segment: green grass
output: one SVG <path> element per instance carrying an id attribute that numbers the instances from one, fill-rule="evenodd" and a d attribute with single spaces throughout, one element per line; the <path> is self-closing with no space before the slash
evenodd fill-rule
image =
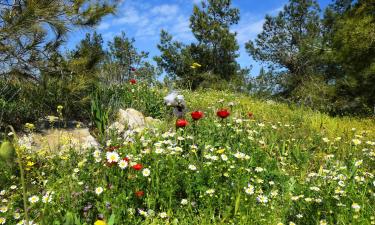
<path id="1" fill-rule="evenodd" d="M 100 213 L 108 221 L 111 215 L 115 224 L 286 224 L 292 223 L 299 224 L 368 224 L 375 223 L 374 195 L 375 187 L 374 171 L 375 167 L 375 123 L 373 119 L 335 118 L 306 109 L 291 108 L 283 104 L 260 101 L 246 96 L 217 91 L 183 92 L 190 111 L 201 110 L 205 112 L 205 117 L 197 122 L 191 121 L 189 113 L 185 116 L 190 122 L 186 128 L 175 130 L 175 121 L 161 104 L 165 90 L 149 95 L 143 88 L 133 91 L 134 102 L 141 102 L 144 107 L 164 121 L 159 128 L 125 136 L 112 132 L 107 138 L 111 143 L 97 151 L 90 149 L 83 155 L 72 149 L 67 148 L 58 155 L 48 155 L 44 150 L 31 154 L 22 152 L 26 175 L 28 196 L 37 195 L 41 200 L 30 205 L 30 217 L 40 224 L 93 224 Z M 7 209 L 0 217 L 6 218 L 6 224 L 16 224 L 20 219 L 13 219 L 13 213 L 18 210 L 23 217 L 21 191 L 17 170 L 14 175 L 10 171 L 2 174 L 1 189 L 5 190 L 1 198 Z M 114 151 L 122 158 L 126 157 L 130 159 L 128 167 L 122 170 L 117 163 L 107 164 L 106 154 L 110 146 L 117 147 Z M 221 108 L 228 108 L 232 114 L 226 119 L 219 119 L 215 112 Z M 41 199 L 48 192 L 53 192 L 51 202 L 43 203 Z M 130 166 L 134 163 L 142 163 L 143 169 L 138 171 Z M 152 96 L 152 103 L 160 102 L 152 108 L 146 103 L 151 100 L 147 96 Z M 103 193 L 95 194 L 97 187 L 103 187 Z M 143 196 L 136 196 L 137 191 L 143 191 Z M 148 173 L 145 168 L 150 170 L 150 176 L 143 176 Z M 17 189 L 11 189 L 11 185 L 17 185 Z M 253 117 L 248 117 L 249 112 L 253 112 Z M 161 110 L 159 114 L 153 108 Z M 72 216 L 76 219 L 67 220 Z"/>

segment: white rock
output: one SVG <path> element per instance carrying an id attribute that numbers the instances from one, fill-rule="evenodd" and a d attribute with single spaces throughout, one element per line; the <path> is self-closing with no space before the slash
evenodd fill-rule
<path id="1" fill-rule="evenodd" d="M 120 109 L 118 115 L 118 120 L 117 122 L 126 126 L 130 129 L 143 128 L 144 128 L 146 124 L 145 119 L 142 113 L 134 109 L 130 108 L 126 109 L 127 110 Z"/>

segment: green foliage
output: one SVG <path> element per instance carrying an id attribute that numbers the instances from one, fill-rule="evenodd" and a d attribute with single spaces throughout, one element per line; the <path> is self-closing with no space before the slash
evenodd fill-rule
<path id="1" fill-rule="evenodd" d="M 285 98 L 301 102 L 301 99 L 310 99 L 308 105 L 316 109 L 323 110 L 335 115 L 341 115 L 349 113 L 354 113 L 368 115 L 375 104 L 374 79 L 375 75 L 374 40 L 374 6 L 371 1 L 337 0 L 326 9 L 323 17 L 319 17 L 319 6 L 314 0 L 291 0 L 276 17 L 267 16 L 262 31 L 254 41 L 249 41 L 246 46 L 248 52 L 257 61 L 265 62 L 270 66 L 278 67 L 277 81 L 274 86 L 274 90 L 278 90 L 275 94 L 280 95 Z M 322 100 L 318 99 L 319 95 L 323 96 Z M 322 88 L 313 88 L 318 86 Z"/>
<path id="2" fill-rule="evenodd" d="M 195 92 L 183 91 L 187 104 L 194 110 L 199 109 L 205 113 L 205 117 L 195 122 L 188 117 L 189 126 L 174 131 L 175 121 L 163 121 L 163 126 L 138 133 L 114 134 L 107 137 L 111 144 L 101 149 L 88 149 L 84 151 L 68 148 L 70 141 L 64 145 L 64 151 L 53 152 L 31 151 L 22 160 L 26 172 L 27 196 L 39 196 L 39 201 L 29 204 L 30 220 L 42 224 L 93 224 L 100 216 L 108 224 L 257 224 L 297 223 L 314 225 L 325 222 L 345 224 L 351 223 L 366 224 L 371 220 L 374 213 L 373 203 L 374 133 L 374 121 L 347 117 L 333 118 L 321 113 L 299 108 L 292 110 L 285 104 L 263 102 L 246 96 L 225 91 L 203 91 Z M 21 189 L 12 187 L 19 179 L 19 174 L 14 174 L 12 178 L 3 182 L 4 198 L 8 199 L 7 210 L 1 214 L 11 224 L 15 224 L 24 217 L 23 211 L 20 207 Z M 147 87 L 128 85 L 130 92 L 123 91 L 120 96 L 131 95 L 136 100 L 149 91 Z M 107 154 L 119 153 L 119 160 L 126 157 L 129 161 L 126 168 L 120 168 L 119 163 L 108 163 Z M 216 110 L 223 107 L 228 108 L 232 114 L 224 120 L 216 117 Z M 144 167 L 139 171 L 131 167 L 137 162 Z M 14 219 L 13 215 L 16 210 L 22 214 L 20 219 Z M 164 96 L 164 91 L 155 91 L 154 96 Z M 113 93 L 117 93 L 120 87 L 113 87 Z M 8 174 L 0 173 L 0 181 Z M 101 96 L 113 96 L 104 92 Z M 51 201 L 45 201 L 48 193 Z M 253 118 L 247 115 L 252 110 Z M 102 192 L 95 189 L 102 188 Z"/>
<path id="3" fill-rule="evenodd" d="M 246 48 L 249 53 L 255 60 L 264 62 L 287 70 L 288 74 L 285 78 L 286 82 L 281 91 L 287 96 L 291 96 L 294 88 L 298 87 L 306 77 L 312 75 L 313 70 L 316 60 L 316 56 L 320 48 L 320 30 L 319 7 L 315 0 L 291 0 L 277 16 L 273 17 L 267 15 L 263 26 L 263 30 L 257 37 L 254 42 L 250 41 L 246 44 Z"/>
<path id="4" fill-rule="evenodd" d="M 50 0 L 23 0 L 8 2 L 10 1 L 1 0 L 0 19 L 0 63 L 2 67 L 1 74 L 8 76 L 14 76 L 22 78 L 26 78 L 37 79 L 42 72 L 51 72 L 56 71 L 56 67 L 51 67 L 49 62 L 54 56 L 59 55 L 58 50 L 65 38 L 71 28 L 75 26 L 85 27 L 95 25 L 100 21 L 103 16 L 114 12 L 115 5 L 109 4 L 105 1 L 100 0 L 90 1 L 86 0 L 72 1 Z"/>
<path id="5" fill-rule="evenodd" d="M 110 107 L 105 107 L 104 108 L 103 103 L 100 99 L 100 92 L 95 92 L 91 98 L 91 114 L 92 120 L 95 124 L 99 132 L 99 135 L 100 139 L 104 139 L 104 134 L 108 124 L 108 119 L 109 111 L 111 110 Z"/>
<path id="6" fill-rule="evenodd" d="M 76 49 L 71 52 L 68 56 L 67 63 L 68 63 L 67 67 L 75 74 L 87 76 L 94 76 L 100 68 L 99 67 L 102 62 L 107 55 L 103 49 L 103 40 L 100 34 L 95 32 L 91 35 L 87 32 L 85 39 L 81 40 L 81 42 L 77 45 Z"/>
<path id="7" fill-rule="evenodd" d="M 154 58 L 158 66 L 168 73 L 171 78 L 179 83 L 179 86 L 187 88 L 196 89 L 199 87 L 206 87 L 208 83 L 212 87 L 223 86 L 218 83 L 229 83 L 233 80 L 237 82 L 244 79 L 247 70 L 241 70 L 236 60 L 239 47 L 236 40 L 236 34 L 230 31 L 230 27 L 238 23 L 239 19 L 239 9 L 231 7 L 231 0 L 226 0 L 212 1 L 202 2 L 201 8 L 195 4 L 190 20 L 190 28 L 198 43 L 185 44 L 173 40 L 172 36 L 163 30 L 160 35 L 160 44 L 157 45 L 162 55 Z M 199 63 L 201 67 L 191 67 L 193 63 Z M 215 79 L 215 83 L 211 82 Z"/>
<path id="8" fill-rule="evenodd" d="M 139 52 L 135 46 L 135 38 L 129 39 L 123 31 L 120 36 L 114 36 L 113 40 L 108 43 L 109 50 L 106 57 L 100 76 L 102 81 L 107 84 L 122 83 L 127 82 L 131 79 L 134 78 L 139 81 L 141 80 L 146 81 L 151 85 L 156 83 L 156 77 L 159 73 L 153 65 L 146 61 L 148 57 L 149 53 L 143 51 Z"/>

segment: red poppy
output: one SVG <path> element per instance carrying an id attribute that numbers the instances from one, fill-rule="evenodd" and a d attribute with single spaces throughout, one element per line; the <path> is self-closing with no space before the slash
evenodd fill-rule
<path id="1" fill-rule="evenodd" d="M 182 128 L 187 126 L 188 124 L 187 120 L 183 119 L 178 119 L 176 122 L 176 127 Z"/>
<path id="2" fill-rule="evenodd" d="M 198 120 L 202 118 L 203 118 L 204 114 L 203 112 L 199 111 L 195 111 L 191 113 L 191 116 L 193 120 Z"/>
<path id="3" fill-rule="evenodd" d="M 142 169 L 143 166 L 142 165 L 137 163 L 138 164 L 133 165 L 132 168 L 138 171 Z"/>
<path id="4" fill-rule="evenodd" d="M 136 79 L 132 78 L 134 79 L 130 79 L 130 83 L 132 84 L 136 84 L 137 83 Z"/>
<path id="5" fill-rule="evenodd" d="M 249 118 L 252 118 L 253 117 L 253 113 L 251 112 L 248 113 Z"/>
<path id="6" fill-rule="evenodd" d="M 144 191 L 136 191 L 135 194 L 138 198 L 140 198 L 144 195 Z"/>
<path id="7" fill-rule="evenodd" d="M 223 119 L 229 116 L 230 114 L 230 112 L 226 109 L 221 109 L 217 111 L 217 116 Z"/>

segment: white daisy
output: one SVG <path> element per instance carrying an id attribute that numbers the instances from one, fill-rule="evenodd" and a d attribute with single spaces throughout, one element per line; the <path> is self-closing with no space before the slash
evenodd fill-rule
<path id="1" fill-rule="evenodd" d="M 148 177 L 150 174 L 150 170 L 146 168 L 145 169 L 144 168 L 142 172 L 143 176 Z"/>
<path id="2" fill-rule="evenodd" d="M 34 203 L 35 203 L 39 201 L 39 197 L 35 195 L 30 197 L 29 198 L 29 202 Z"/>
<path id="3" fill-rule="evenodd" d="M 193 171 L 197 170 L 196 166 L 192 165 L 189 165 L 188 168 Z"/>
<path id="4" fill-rule="evenodd" d="M 97 187 L 95 190 L 95 192 L 98 196 L 99 195 L 105 190 L 101 187 Z"/>
<path id="5" fill-rule="evenodd" d="M 121 169 L 124 169 L 128 167 L 128 162 L 125 160 L 120 160 L 118 164 Z"/>
<path id="6" fill-rule="evenodd" d="M 106 155 L 107 160 L 109 163 L 118 162 L 120 157 L 119 158 L 119 154 L 116 152 L 107 152 Z"/>

